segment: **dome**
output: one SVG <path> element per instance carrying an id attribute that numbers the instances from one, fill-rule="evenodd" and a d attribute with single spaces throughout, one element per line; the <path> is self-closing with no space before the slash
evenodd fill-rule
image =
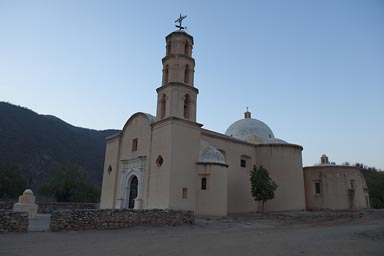
<path id="1" fill-rule="evenodd" d="M 199 161 L 205 163 L 216 163 L 225 164 L 225 160 L 223 155 L 220 151 L 215 148 L 211 146 L 207 146 L 201 150 L 200 153 Z"/>
<path id="2" fill-rule="evenodd" d="M 245 114 L 246 118 L 237 121 L 230 125 L 228 129 L 225 131 L 225 135 L 255 143 L 268 143 L 268 140 L 275 138 L 273 133 L 271 129 L 263 122 L 259 120 L 250 117 L 250 112 L 247 111 Z"/>
<path id="3" fill-rule="evenodd" d="M 26 189 L 23 193 L 23 195 L 29 194 L 33 195 L 33 193 L 31 189 Z"/>
<path id="4" fill-rule="evenodd" d="M 268 139 L 266 142 L 266 143 L 271 144 L 287 144 L 287 142 L 281 139 L 275 138 L 271 139 Z"/>

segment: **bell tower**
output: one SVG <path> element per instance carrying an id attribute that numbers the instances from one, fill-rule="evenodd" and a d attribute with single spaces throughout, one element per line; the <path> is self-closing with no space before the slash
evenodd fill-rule
<path id="1" fill-rule="evenodd" d="M 148 187 L 148 208 L 185 209 L 191 210 L 195 209 L 197 192 L 195 183 L 196 177 L 196 163 L 198 160 L 200 148 L 201 129 L 202 125 L 196 122 L 196 103 L 198 91 L 194 86 L 194 70 L 195 62 L 192 57 L 193 37 L 186 33 L 181 23 L 186 16 L 181 16 L 176 20 L 179 30 L 173 32 L 166 36 L 166 56 L 162 59 L 163 69 L 162 85 L 157 90 L 158 96 L 156 120 L 152 125 L 151 147 L 149 164 L 150 171 L 148 175 L 154 178 L 148 178 L 150 184 Z M 161 163 L 157 160 L 161 158 Z"/>
<path id="2" fill-rule="evenodd" d="M 158 97 L 157 107 L 156 122 L 170 117 L 174 117 L 196 122 L 196 105 L 198 90 L 194 86 L 194 71 L 195 61 L 192 57 L 193 41 L 193 37 L 185 32 L 180 23 L 180 29 L 166 36 L 166 55 L 162 60 L 163 67 L 162 74 L 162 83 L 161 87 L 157 88 Z"/>

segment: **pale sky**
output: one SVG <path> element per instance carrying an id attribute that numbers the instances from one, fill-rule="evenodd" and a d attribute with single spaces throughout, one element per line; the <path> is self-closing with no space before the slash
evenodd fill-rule
<path id="1" fill-rule="evenodd" d="M 130 116 L 138 111 L 156 114 L 156 89 L 161 83 L 161 59 L 165 54 L 165 36 L 176 29 L 174 22 L 180 13 L 187 15 L 185 22 L 189 33 L 194 37 L 195 85 L 199 90 L 197 120 L 207 129 L 223 133 L 231 123 L 243 117 L 246 107 L 252 112 L 252 116 L 268 124 L 278 138 L 303 146 L 303 165 L 312 165 L 319 162 L 320 156 L 325 152 L 334 163 L 358 162 L 384 169 L 384 0 L 338 0 L 190 1 L 129 1 L 53 0 L 37 1 L 0 0 L 0 100 L 27 107 L 38 113 L 54 115 L 73 125 L 95 129 L 121 129 Z"/>

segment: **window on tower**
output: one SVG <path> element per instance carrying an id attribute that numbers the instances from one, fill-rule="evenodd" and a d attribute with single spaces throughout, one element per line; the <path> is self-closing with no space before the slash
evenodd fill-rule
<path id="1" fill-rule="evenodd" d="M 184 54 L 187 55 L 188 55 L 189 47 L 189 45 L 187 41 L 185 44 L 184 50 Z"/>
<path id="2" fill-rule="evenodd" d="M 163 78 L 164 82 L 164 86 L 165 85 L 168 83 L 169 71 L 169 67 L 167 64 L 164 70 L 164 80 Z"/>
<path id="3" fill-rule="evenodd" d="M 166 47 L 166 56 L 169 56 L 171 53 L 171 45 L 169 42 Z"/>
<path id="4" fill-rule="evenodd" d="M 190 96 L 187 94 L 186 93 L 184 100 L 184 118 L 189 119 L 190 117 Z"/>
<path id="5" fill-rule="evenodd" d="M 160 118 L 164 118 L 165 117 L 166 107 L 166 96 L 164 93 L 160 101 Z"/>
<path id="6" fill-rule="evenodd" d="M 185 65 L 184 79 L 184 83 L 186 84 L 189 84 L 189 66 L 187 65 Z"/>

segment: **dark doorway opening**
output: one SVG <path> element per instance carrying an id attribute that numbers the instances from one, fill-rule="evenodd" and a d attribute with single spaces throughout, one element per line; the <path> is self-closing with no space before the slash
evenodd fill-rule
<path id="1" fill-rule="evenodd" d="M 138 180 L 136 176 L 135 176 L 131 179 L 130 186 L 129 197 L 129 201 L 128 208 L 133 209 L 134 207 L 134 199 L 137 197 L 138 193 Z"/>

